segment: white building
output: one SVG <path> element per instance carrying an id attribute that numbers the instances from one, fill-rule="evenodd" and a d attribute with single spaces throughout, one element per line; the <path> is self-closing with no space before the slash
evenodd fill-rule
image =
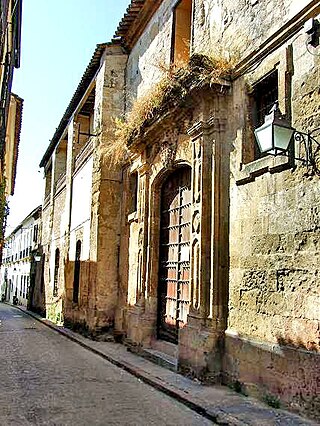
<path id="1" fill-rule="evenodd" d="M 3 252 L 2 264 L 0 270 L 1 295 L 2 299 L 12 303 L 16 302 L 21 305 L 27 306 L 30 281 L 31 268 L 38 250 L 41 239 L 41 212 L 42 206 L 39 206 L 27 216 L 5 240 L 5 246 Z"/>

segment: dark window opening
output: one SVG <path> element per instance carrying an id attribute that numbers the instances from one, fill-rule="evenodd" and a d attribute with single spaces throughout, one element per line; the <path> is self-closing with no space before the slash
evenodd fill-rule
<path id="1" fill-rule="evenodd" d="M 278 71 L 275 70 L 265 77 L 256 84 L 250 98 L 250 112 L 251 130 L 247 136 L 248 143 L 246 149 L 244 149 L 243 158 L 243 163 L 247 163 L 255 160 L 265 155 L 260 152 L 254 135 L 253 130 L 261 126 L 264 122 L 265 117 L 270 111 L 275 102 L 278 100 Z"/>
<path id="2" fill-rule="evenodd" d="M 174 10 L 173 21 L 172 40 L 171 61 L 173 63 L 180 65 L 187 63 L 190 57 L 191 24 L 192 18 L 192 0 L 181 0 L 177 5 Z"/>
<path id="3" fill-rule="evenodd" d="M 60 252 L 58 248 L 57 248 L 55 252 L 55 261 L 54 276 L 53 295 L 53 296 L 57 296 L 58 292 L 58 288 L 59 270 L 60 256 Z"/>
<path id="4" fill-rule="evenodd" d="M 33 241 L 36 243 L 38 239 L 38 226 L 37 223 L 34 227 L 33 234 Z"/>
<path id="5" fill-rule="evenodd" d="M 52 174 L 52 166 L 50 165 L 48 169 L 45 172 L 45 199 L 49 196 L 51 192 Z"/>
<path id="6" fill-rule="evenodd" d="M 266 77 L 256 85 L 253 94 L 253 106 L 252 117 L 254 129 L 260 126 L 264 123 L 265 114 L 266 116 L 270 111 L 275 102 L 278 100 L 278 71 L 274 71 Z"/>
<path id="7" fill-rule="evenodd" d="M 81 247 L 81 242 L 79 239 L 76 244 L 75 264 L 74 269 L 74 275 L 73 294 L 73 301 L 74 303 L 78 303 L 79 297 L 79 292 L 80 272 L 80 267 Z"/>
<path id="8" fill-rule="evenodd" d="M 129 175 L 129 214 L 133 213 L 133 212 L 137 211 L 138 191 L 138 174 L 139 173 L 135 172 Z"/>
<path id="9" fill-rule="evenodd" d="M 27 297 L 26 296 L 26 276 L 24 276 L 23 279 L 23 298 Z"/>
<path id="10" fill-rule="evenodd" d="M 77 155 L 81 150 L 88 142 L 92 136 L 94 136 L 97 132 L 95 128 L 94 117 L 95 93 L 95 86 L 93 88 L 87 97 L 83 105 L 76 118 L 75 117 L 76 123 L 75 139 L 74 150 L 74 154 Z"/>

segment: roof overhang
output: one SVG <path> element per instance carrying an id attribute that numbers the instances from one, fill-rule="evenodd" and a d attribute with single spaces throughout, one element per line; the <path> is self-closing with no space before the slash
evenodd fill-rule
<path id="1" fill-rule="evenodd" d="M 111 44 L 115 44 L 115 42 L 111 43 L 107 43 L 97 44 L 97 45 L 89 64 L 86 69 L 76 90 L 59 124 L 41 161 L 39 167 L 45 167 L 61 137 L 62 137 L 71 118 L 79 103 L 82 99 L 87 89 L 97 72 L 100 67 L 101 59 L 106 47 Z"/>
<path id="2" fill-rule="evenodd" d="M 7 191 L 8 195 L 13 195 L 14 191 L 17 167 L 17 163 L 19 150 L 22 122 L 23 100 L 17 94 L 11 93 L 10 95 L 10 99 L 8 117 L 6 131 L 6 143 L 5 147 L 6 153 L 6 165 L 5 163 L 7 182 Z"/>
<path id="3" fill-rule="evenodd" d="M 130 51 L 137 41 L 141 35 L 148 24 L 150 20 L 156 11 L 163 1 L 164 0 L 131 0 L 131 2 L 127 9 L 127 10 L 119 24 L 115 33 L 114 37 L 121 40 L 123 46 Z"/>

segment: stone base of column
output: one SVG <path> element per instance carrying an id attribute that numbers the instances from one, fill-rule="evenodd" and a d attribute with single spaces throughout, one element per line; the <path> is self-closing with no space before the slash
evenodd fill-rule
<path id="1" fill-rule="evenodd" d="M 215 383 L 220 383 L 222 378 L 222 357 L 224 341 L 224 333 L 213 329 L 209 324 L 204 325 L 204 319 L 193 317 L 188 320 L 188 324 L 179 332 L 179 346 L 178 369 L 184 374 L 190 375 L 204 381 Z"/>
<path id="2" fill-rule="evenodd" d="M 135 346 L 142 346 L 146 348 L 151 347 L 151 342 L 155 334 L 156 320 L 155 316 L 145 311 L 145 307 L 137 305 L 133 307 L 128 309 L 127 316 L 127 343 L 130 343 Z"/>

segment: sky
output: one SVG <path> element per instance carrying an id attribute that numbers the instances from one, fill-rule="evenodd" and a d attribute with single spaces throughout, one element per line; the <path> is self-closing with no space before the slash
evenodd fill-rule
<path id="1" fill-rule="evenodd" d="M 14 195 L 9 200 L 10 213 L 8 218 L 7 235 L 35 208 L 42 203 L 44 187 L 43 169 L 39 169 L 39 164 L 52 137 L 93 54 L 96 44 L 110 41 L 131 0 L 23 0 L 22 34 L 21 43 L 21 67 L 14 71 L 12 91 L 24 99 L 22 126 L 19 151 L 16 182 Z"/>

